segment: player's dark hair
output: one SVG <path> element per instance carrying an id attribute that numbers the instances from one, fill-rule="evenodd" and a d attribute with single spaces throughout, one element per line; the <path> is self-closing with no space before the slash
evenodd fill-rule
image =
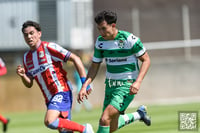
<path id="1" fill-rule="evenodd" d="M 28 20 L 29 21 L 24 22 L 24 24 L 22 26 L 22 31 L 24 34 L 24 29 L 28 27 L 28 26 L 32 26 L 36 28 L 35 29 L 38 31 L 41 31 L 41 29 L 40 25 L 36 22 Z"/>
<path id="2" fill-rule="evenodd" d="M 116 23 L 117 21 L 117 14 L 114 12 L 107 10 L 108 11 L 105 10 L 103 11 L 102 11 L 96 15 L 95 19 L 94 19 L 97 24 L 99 24 L 105 20 L 108 24 Z"/>

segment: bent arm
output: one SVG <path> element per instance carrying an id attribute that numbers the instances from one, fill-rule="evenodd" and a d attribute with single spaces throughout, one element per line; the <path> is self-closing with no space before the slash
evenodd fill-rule
<path id="1" fill-rule="evenodd" d="M 23 83 L 26 87 L 31 88 L 33 85 L 33 79 L 29 77 L 25 74 L 24 76 L 21 76 L 21 79 Z"/>
<path id="2" fill-rule="evenodd" d="M 142 63 L 140 67 L 140 69 L 139 74 L 136 80 L 130 87 L 130 95 L 137 94 L 140 88 L 140 86 L 150 66 L 150 60 L 149 56 L 147 52 L 145 52 L 145 54 L 139 57 L 139 59 Z"/>
<path id="3" fill-rule="evenodd" d="M 20 65 L 18 65 L 16 71 L 16 72 L 18 75 L 19 76 L 20 76 L 23 83 L 26 87 L 31 88 L 33 85 L 33 78 L 29 77 L 25 74 L 25 69 Z"/>
<path id="4" fill-rule="evenodd" d="M 88 71 L 87 78 L 86 77 L 86 82 L 84 83 L 82 88 L 85 87 L 86 87 L 93 81 L 96 76 L 100 66 L 100 63 L 98 63 L 92 62 L 92 63 Z"/>
<path id="5" fill-rule="evenodd" d="M 80 58 L 81 57 L 79 57 L 76 55 L 72 53 L 71 54 L 69 58 L 69 60 L 73 62 L 74 66 L 75 66 L 77 71 L 78 71 L 80 77 L 86 77 L 86 74 L 84 66 Z"/>
<path id="6" fill-rule="evenodd" d="M 145 52 L 145 54 L 139 57 L 139 60 L 143 63 L 141 65 L 139 74 L 136 80 L 136 81 L 141 83 L 145 76 L 150 66 L 150 60 L 149 56 L 147 52 Z"/>

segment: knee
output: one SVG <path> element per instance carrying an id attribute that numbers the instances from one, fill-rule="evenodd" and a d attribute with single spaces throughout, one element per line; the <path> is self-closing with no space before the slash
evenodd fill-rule
<path id="1" fill-rule="evenodd" d="M 109 116 L 103 115 L 102 116 L 100 119 L 100 125 L 104 126 L 108 126 L 110 124 L 111 118 L 110 120 Z"/>
<path id="2" fill-rule="evenodd" d="M 50 119 L 45 119 L 44 122 L 45 126 L 49 127 L 48 126 L 49 124 L 53 122 L 53 121 L 48 120 Z"/>
<path id="3" fill-rule="evenodd" d="M 46 126 L 48 126 L 50 122 L 48 120 L 44 120 L 45 127 Z"/>
<path id="4" fill-rule="evenodd" d="M 57 129 L 58 128 L 59 120 L 60 119 L 57 119 L 53 121 L 45 120 L 44 123 L 46 126 L 47 127 L 51 129 Z"/>

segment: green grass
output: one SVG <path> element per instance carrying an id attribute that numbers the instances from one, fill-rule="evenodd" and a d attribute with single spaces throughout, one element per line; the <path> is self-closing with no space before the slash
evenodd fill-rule
<path id="1" fill-rule="evenodd" d="M 149 127 L 145 126 L 144 123 L 138 121 L 125 127 L 115 132 L 118 133 L 183 133 L 195 133 L 199 131 L 179 131 L 178 128 L 178 112 L 181 111 L 196 111 L 200 112 L 200 103 L 191 103 L 189 104 L 165 105 L 154 105 L 148 106 L 148 112 L 151 116 L 152 120 L 152 125 Z M 44 116 L 45 112 L 21 112 L 19 113 L 5 113 L 2 115 L 9 117 L 11 120 L 7 133 L 55 133 L 56 131 L 51 130 L 45 127 L 43 123 Z M 101 110 L 100 108 L 96 108 L 89 112 L 82 110 L 81 113 L 77 113 L 73 112 L 72 115 L 73 120 L 82 124 L 85 123 L 91 123 L 95 131 L 97 130 L 98 126 L 98 120 L 101 114 Z M 130 107 L 127 111 L 127 113 L 134 111 L 136 108 L 132 109 Z M 200 123 L 200 119 L 198 116 L 199 120 L 199 125 Z M 2 128 L 1 125 L 0 128 Z M 0 132 L 1 133 L 1 129 Z"/>

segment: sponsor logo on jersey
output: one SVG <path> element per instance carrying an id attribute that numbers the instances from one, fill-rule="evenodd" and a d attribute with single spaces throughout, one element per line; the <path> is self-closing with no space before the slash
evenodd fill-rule
<path id="1" fill-rule="evenodd" d="M 101 43 L 97 46 L 100 48 L 102 48 L 103 43 Z"/>
<path id="2" fill-rule="evenodd" d="M 127 58 L 123 58 L 121 59 L 106 59 L 106 61 L 110 62 L 108 63 L 121 62 L 126 62 L 127 60 Z"/>
<path id="3" fill-rule="evenodd" d="M 44 71 L 45 70 L 47 70 L 45 69 L 49 66 L 47 65 L 41 65 L 40 67 L 32 71 L 30 71 L 30 74 L 33 76 L 37 74 L 38 73 L 40 73 Z"/>

